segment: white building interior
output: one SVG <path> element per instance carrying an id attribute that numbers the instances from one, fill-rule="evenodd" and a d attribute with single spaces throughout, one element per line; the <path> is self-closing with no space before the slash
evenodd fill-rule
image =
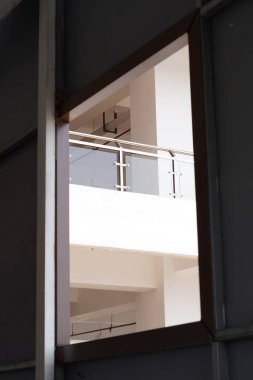
<path id="1" fill-rule="evenodd" d="M 182 48 L 99 103 L 94 105 L 70 123 L 70 170 L 70 298 L 71 304 L 70 339 L 72 343 L 186 323 L 200 320 L 200 307 L 196 208 L 194 178 L 194 164 L 188 46 Z"/>

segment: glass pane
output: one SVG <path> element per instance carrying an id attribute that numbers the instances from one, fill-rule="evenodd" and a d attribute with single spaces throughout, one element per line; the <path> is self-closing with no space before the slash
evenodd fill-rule
<path id="1" fill-rule="evenodd" d="M 127 166 L 126 171 L 126 184 L 128 188 L 127 191 L 138 193 L 148 194 L 155 195 L 159 195 L 158 170 L 158 159 L 155 157 L 151 157 L 133 154 L 128 154 L 125 158 Z"/>
<path id="2" fill-rule="evenodd" d="M 194 164 L 192 159 L 185 159 L 185 157 L 178 157 L 173 161 L 170 155 L 163 152 L 159 157 L 151 157 L 143 155 L 129 154 L 125 155 L 125 161 L 127 165 L 126 170 L 125 178 L 127 190 L 131 192 L 163 196 L 169 196 L 175 198 L 189 199 L 194 200 L 195 196 L 194 169 Z"/>
<path id="3" fill-rule="evenodd" d="M 185 200 L 195 200 L 195 184 L 194 165 L 193 158 L 189 157 L 190 158 L 185 159 L 185 156 L 178 156 L 176 157 L 177 161 L 175 161 L 176 193 L 177 193 L 179 198 L 181 198 Z"/>
<path id="4" fill-rule="evenodd" d="M 79 185 L 102 188 L 111 189 L 115 189 L 115 185 L 117 184 L 117 168 L 114 163 L 117 161 L 117 153 L 109 151 L 104 150 L 92 149 L 86 147 L 82 147 L 70 146 L 69 150 L 70 154 L 70 183 Z"/>

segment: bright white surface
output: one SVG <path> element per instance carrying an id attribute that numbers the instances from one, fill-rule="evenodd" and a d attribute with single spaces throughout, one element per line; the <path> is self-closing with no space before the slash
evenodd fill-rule
<path id="1" fill-rule="evenodd" d="M 154 268 L 156 256 L 150 255 L 138 254 L 135 252 L 126 252 L 118 251 L 108 252 L 108 250 L 100 248 L 92 249 L 81 246 L 70 246 L 70 283 L 71 287 L 80 288 L 85 288 L 111 290 L 117 290 L 139 292 L 151 290 L 156 287 L 156 276 Z"/>
<path id="2" fill-rule="evenodd" d="M 188 255 L 196 256 L 198 251 L 197 246 L 197 230 L 195 202 L 143 194 L 132 193 L 75 185 L 70 185 L 70 245 L 77 245 L 95 247 L 117 248 L 131 250 L 149 252 Z"/>
<path id="3" fill-rule="evenodd" d="M 154 145 L 171 147 L 176 150 L 193 151 L 192 127 L 189 61 L 188 45 L 187 45 L 148 71 L 131 82 L 129 86 L 131 118 L 131 139 L 134 141 Z M 173 193 L 172 180 L 171 174 L 172 170 L 171 162 L 160 158 L 152 162 L 150 159 L 146 158 L 137 159 L 132 157 L 131 167 L 132 175 L 131 188 L 136 189 L 140 192 L 152 194 L 159 194 L 163 196 Z M 178 197 L 183 194 L 184 199 L 195 200 L 194 169 L 194 164 L 176 163 L 174 169 L 176 173 L 175 184 L 175 191 Z M 181 159 L 186 158 L 181 155 Z M 166 156 L 170 157 L 169 152 Z M 166 155 L 163 151 L 162 155 Z"/>
<path id="4" fill-rule="evenodd" d="M 136 142 L 153 145 L 157 146 L 156 115 L 155 84 L 154 68 L 153 68 L 131 82 L 129 86 L 130 100 L 131 135 L 131 139 Z M 158 160 L 150 160 L 149 158 L 141 156 L 133 157 L 133 155 L 130 161 L 131 179 L 131 189 L 140 193 L 159 194 L 158 167 Z M 167 167 L 170 167 L 170 163 L 167 161 Z"/>
<path id="5" fill-rule="evenodd" d="M 199 274 L 198 265 L 197 266 L 174 272 L 172 276 L 169 272 L 164 279 L 165 295 L 164 299 L 165 305 L 165 325 L 169 326 L 187 323 L 196 321 L 200 321 L 201 317 L 200 305 L 199 282 Z M 165 264 L 165 275 L 166 273 L 166 262 Z"/>
<path id="6" fill-rule="evenodd" d="M 200 308 L 199 281 L 199 274 L 198 267 L 193 261 L 193 266 L 180 270 L 176 270 L 175 259 L 169 256 L 156 256 L 157 261 L 155 269 L 157 276 L 157 287 L 153 291 L 142 293 L 136 293 L 136 327 L 137 331 L 147 330 L 155 328 L 164 327 L 192 322 L 199 321 L 201 317 Z"/>
<path id="7" fill-rule="evenodd" d="M 190 81 L 188 44 L 187 45 L 159 64 L 154 68 L 155 76 L 155 89 L 156 111 L 157 135 L 157 146 L 169 146 L 179 150 L 193 151 L 192 126 L 191 104 Z"/>

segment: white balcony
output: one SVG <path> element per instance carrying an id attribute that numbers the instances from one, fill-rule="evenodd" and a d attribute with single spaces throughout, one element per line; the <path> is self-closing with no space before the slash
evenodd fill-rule
<path id="1" fill-rule="evenodd" d="M 83 140 L 71 140 L 70 175 L 70 242 L 71 246 L 96 247 L 117 250 L 124 250 L 160 254 L 192 256 L 197 256 L 197 235 L 196 208 L 194 196 L 194 171 L 192 155 L 187 152 L 177 152 L 170 149 L 103 137 L 84 134 L 72 133 Z"/>
<path id="2" fill-rule="evenodd" d="M 162 254 L 192 256 L 197 256 L 198 251 L 197 240 L 196 210 L 195 201 L 145 194 L 131 193 L 71 184 L 70 187 L 70 245 L 75 246 L 94 247 L 105 248 L 113 250 L 127 250 L 158 254 Z"/>
<path id="3" fill-rule="evenodd" d="M 92 339 L 97 336 L 90 332 L 91 326 L 108 336 L 108 318 L 113 315 L 114 320 L 123 320 L 117 324 L 115 334 L 182 323 L 199 318 L 199 308 L 197 259 L 198 255 L 196 209 L 194 194 L 194 166 L 192 154 L 185 152 L 177 152 L 169 149 L 91 135 L 74 133 L 80 140 L 71 140 L 70 176 L 70 285 L 72 289 L 78 289 L 89 298 L 91 294 L 95 294 L 96 299 L 103 294 L 103 301 L 92 301 L 92 308 L 87 310 L 87 299 L 77 300 L 71 326 L 80 339 Z M 154 314 L 155 308 L 160 312 Z M 101 293 L 87 293 L 96 291 Z M 112 304 L 110 297 L 114 300 Z"/>

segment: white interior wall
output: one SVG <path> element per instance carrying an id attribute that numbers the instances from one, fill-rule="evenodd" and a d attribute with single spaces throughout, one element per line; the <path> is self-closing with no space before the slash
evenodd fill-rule
<path id="1" fill-rule="evenodd" d="M 131 322 L 136 322 L 136 326 L 131 326 L 131 331 L 139 331 L 192 322 L 200 319 L 199 285 L 198 272 L 198 268 L 195 260 L 183 259 L 176 259 L 172 257 L 160 256 L 154 258 L 153 267 L 156 273 L 156 288 L 145 292 L 132 292 L 110 291 L 90 289 L 78 289 L 78 298 L 73 300 L 71 304 L 71 314 L 76 317 L 71 318 L 76 333 L 100 328 L 109 327 L 113 319 L 113 325 L 121 325 Z M 126 330 L 115 330 L 114 334 L 122 333 Z M 103 335 L 114 336 L 109 332 L 104 332 Z M 81 336 L 76 339 L 83 339 L 85 336 Z M 108 252 L 102 254 L 108 257 Z M 92 339 L 97 337 L 93 335 Z"/>
<path id="2" fill-rule="evenodd" d="M 131 82 L 129 86 L 130 102 L 131 124 L 132 141 L 148 144 L 155 145 L 157 141 L 156 126 L 156 111 L 155 88 L 155 72 L 153 68 L 147 72 Z"/>
<path id="3" fill-rule="evenodd" d="M 164 275 L 164 270 L 163 257 L 156 257 L 156 263 L 155 267 L 157 279 L 157 288 L 147 293 L 138 293 L 135 298 L 136 306 L 136 327 L 137 331 L 140 331 L 164 327 L 166 322 L 165 315 L 166 317 L 165 302 Z"/>
<path id="4" fill-rule="evenodd" d="M 131 136 L 133 141 L 154 145 L 166 147 L 177 150 L 193 152 L 191 104 L 190 83 L 188 45 L 157 65 L 151 70 L 132 81 L 129 87 L 131 118 Z M 133 191 L 143 192 L 165 196 L 167 196 L 173 192 L 171 177 L 172 166 L 171 162 L 163 159 L 153 160 L 146 158 L 134 158 L 130 164 L 132 167 L 132 183 Z M 194 174 L 194 168 L 192 164 L 181 163 L 175 165 L 175 171 L 182 173 L 176 177 L 176 193 L 183 196 L 186 199 L 194 199 L 195 195 Z M 165 156 L 166 152 L 157 152 Z M 171 156 L 168 152 L 167 157 Z"/>
<path id="5" fill-rule="evenodd" d="M 187 323 L 201 320 L 199 285 L 199 271 L 198 266 L 182 269 L 184 270 L 175 271 L 172 276 L 167 274 L 164 279 L 164 286 L 166 290 L 165 303 L 165 322 L 166 326 L 169 326 Z M 168 258 L 164 258 L 165 262 Z"/>
<path id="6" fill-rule="evenodd" d="M 136 108 L 131 116 L 132 137 L 133 141 L 139 141 L 155 145 L 193 152 L 192 131 L 191 102 L 188 46 L 186 46 L 159 64 L 151 71 L 143 75 L 130 86 L 130 94 L 131 106 Z M 173 259 L 169 257 L 159 257 L 156 265 L 157 277 L 157 288 L 147 293 L 136 295 L 136 306 L 137 330 L 142 330 L 199 320 L 200 316 L 198 271 L 198 267 L 176 271 L 173 265 Z M 148 186 L 152 186 L 158 180 L 159 184 L 159 195 L 166 196 L 173 192 L 171 177 L 168 172 L 172 172 L 172 165 L 168 160 L 158 159 L 158 168 L 151 172 L 148 167 L 143 166 L 139 178 L 144 177 L 143 172 L 150 178 Z M 175 170 L 178 174 L 176 178 L 176 193 L 186 199 L 195 199 L 194 168 L 191 164 L 181 164 L 175 163 Z M 150 112 L 153 117 L 151 124 L 149 120 Z M 184 232 L 181 230 L 181 238 L 185 238 Z M 155 109 L 149 102 L 155 102 Z M 158 152 L 164 156 L 165 152 Z M 159 228 L 163 221 L 160 220 Z M 158 170 L 158 178 L 155 171 Z"/>
<path id="7" fill-rule="evenodd" d="M 130 111 L 131 133 L 132 141 L 153 145 L 157 145 L 156 124 L 156 112 L 155 89 L 155 74 L 154 69 L 152 69 L 131 82 L 129 86 L 130 102 Z M 132 191 L 153 194 L 158 194 L 158 171 L 157 160 L 139 156 L 134 156 L 129 161 L 132 178 Z M 138 150 L 142 150 L 140 147 Z"/>
<path id="8" fill-rule="evenodd" d="M 197 265 L 180 270 L 176 270 L 176 263 L 174 258 L 164 256 L 156 258 L 157 288 L 146 293 L 139 293 L 135 295 L 136 309 L 136 330 L 139 331 L 187 323 L 197 321 L 201 319 L 200 308 L 199 281 L 199 273 Z"/>
<path id="9" fill-rule="evenodd" d="M 109 290 L 91 289 L 79 289 L 79 299 L 77 303 L 71 303 L 71 316 L 80 315 L 93 312 L 102 309 L 115 307 L 115 306 L 129 303 L 134 302 L 134 293 L 125 291 L 125 292 Z"/>
<path id="10" fill-rule="evenodd" d="M 192 132 L 191 100 L 190 87 L 189 59 L 188 46 L 187 45 L 159 64 L 154 68 L 155 74 L 155 90 L 156 112 L 157 138 L 157 144 L 161 146 L 168 146 L 177 149 L 189 151 L 193 151 Z"/>
<path id="11" fill-rule="evenodd" d="M 130 108 L 130 96 L 127 96 L 127 97 L 123 99 L 119 102 L 116 104 L 119 106 Z"/>
<path id="12" fill-rule="evenodd" d="M 70 303 L 74 302 L 78 302 L 79 300 L 79 290 L 78 288 L 74 288 L 70 287 L 70 293 L 69 300 L 70 298 Z M 70 258 L 71 260 L 71 256 L 70 254 Z M 70 271 L 71 273 L 71 270 Z"/>
<path id="13" fill-rule="evenodd" d="M 189 226 L 185 228 L 184 224 L 187 219 L 187 201 L 182 206 L 182 215 L 178 209 L 172 217 L 172 205 L 167 213 L 163 207 L 163 214 L 164 218 L 156 219 L 156 223 L 151 219 L 153 198 L 146 198 L 147 204 L 140 211 L 140 205 L 145 199 L 144 195 L 131 194 L 112 192 L 113 200 L 105 199 L 109 193 L 97 194 L 97 189 L 91 188 L 92 194 L 86 194 L 85 198 L 89 202 L 77 202 L 78 198 L 72 195 L 72 200 L 79 204 L 78 208 L 79 212 L 78 228 L 73 228 L 72 243 L 88 245 L 129 249 L 129 245 L 138 243 L 140 236 L 147 244 L 146 248 L 142 246 L 141 251 L 161 251 L 161 236 L 157 237 L 154 233 L 155 227 L 161 232 L 165 226 L 167 237 L 168 231 L 175 237 L 179 246 L 182 242 L 192 254 L 197 255 L 197 239 L 195 203 L 192 212 L 194 222 L 188 220 Z M 176 149 L 192 151 L 192 130 L 188 47 L 186 46 L 168 59 L 162 62 L 153 69 L 132 81 L 129 87 L 131 114 L 131 140 L 154 145 L 166 146 Z M 198 266 L 178 271 L 175 263 L 171 257 L 157 256 L 153 265 L 153 270 L 156 274 L 156 285 L 154 289 L 144 293 L 135 293 L 137 331 L 200 320 Z M 132 191 L 142 192 L 149 188 L 151 194 L 167 195 L 171 190 L 168 173 L 168 161 L 160 160 L 154 164 L 145 159 L 138 160 L 132 159 L 131 165 Z M 100 282 L 100 286 L 104 287 L 104 273 L 99 273 L 110 263 L 99 259 L 101 266 L 98 271 L 99 275 L 91 281 L 86 267 L 83 273 L 85 278 L 77 280 L 76 285 L 84 281 L 86 287 L 89 282 L 94 284 Z M 185 166 L 183 179 L 185 187 L 192 187 L 186 196 L 194 200 L 194 185 L 189 182 L 189 177 L 193 178 L 193 169 Z M 117 301 L 120 305 L 123 301 L 122 296 L 125 292 L 119 292 Z M 194 242 L 194 251 L 189 250 L 191 238 Z M 89 215 L 89 224 L 85 225 L 84 215 Z M 95 297 L 93 302 L 101 307 L 99 298 Z M 76 261 L 75 268 L 76 273 L 81 270 Z M 72 305 L 72 312 L 77 313 L 76 305 Z M 83 310 L 83 304 L 80 300 L 79 311 Z M 131 227 L 137 234 L 131 236 Z M 102 243 L 96 244 L 102 235 Z M 118 238 L 116 245 L 110 242 Z M 154 246 L 150 243 L 150 239 L 154 238 Z M 154 202 L 155 211 L 156 218 L 157 206 Z M 110 234 L 113 226 L 115 234 Z M 110 282 L 114 280 L 110 272 Z M 103 207 L 110 204 L 109 210 Z M 178 233 L 173 230 L 176 224 Z M 135 195 L 137 195 L 136 202 L 133 202 Z M 146 229 L 146 236 L 141 234 Z M 126 202 L 128 194 L 130 203 Z M 172 220 L 172 231 L 169 225 Z M 108 303 L 107 296 L 103 300 Z M 96 218 L 99 211 L 100 219 Z M 92 229 L 95 224 L 97 229 Z M 150 231 L 148 225 L 152 227 Z M 89 240 L 93 236 L 93 241 Z"/>
<path id="14" fill-rule="evenodd" d="M 156 276 L 154 267 L 155 259 L 154 255 L 146 255 L 133 252 L 115 251 L 109 251 L 105 249 L 90 248 L 79 246 L 70 246 L 70 287 L 81 288 L 102 289 L 140 292 L 150 290 L 156 288 Z"/>
<path id="15" fill-rule="evenodd" d="M 173 149 L 193 152 L 192 127 L 191 101 L 188 45 L 178 51 L 155 67 L 155 87 L 157 138 L 157 145 L 169 147 Z M 175 171 L 181 174 L 180 178 L 176 175 L 176 193 L 183 196 L 184 199 L 195 199 L 194 170 L 193 165 L 184 163 L 179 165 L 175 164 Z M 168 195 L 168 189 L 172 193 L 171 182 L 171 175 L 168 176 L 168 163 L 160 158 L 158 163 L 159 169 L 159 195 Z M 180 187 L 178 184 L 180 179 Z"/>

